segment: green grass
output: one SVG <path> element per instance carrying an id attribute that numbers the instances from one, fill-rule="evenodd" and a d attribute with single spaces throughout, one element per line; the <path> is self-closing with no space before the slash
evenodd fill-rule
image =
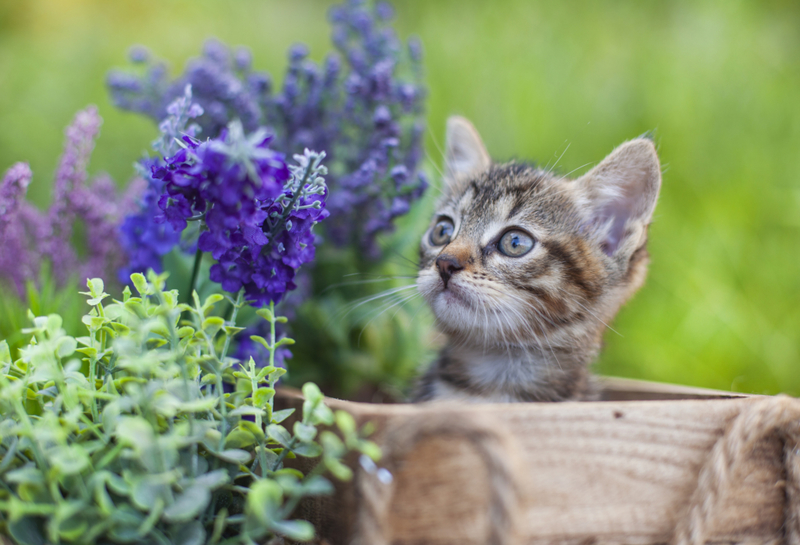
<path id="1" fill-rule="evenodd" d="M 652 264 L 648 283 L 617 319 L 598 369 L 604 373 L 759 393 L 800 392 L 800 181 L 800 8 L 791 2 L 681 1 L 666 3 L 623 1 L 588 2 L 413 0 L 397 3 L 400 34 L 418 33 L 425 44 L 430 97 L 428 150 L 432 167 L 439 164 L 444 120 L 455 112 L 472 118 L 495 158 L 526 157 L 579 175 L 625 140 L 654 129 L 665 171 L 663 189 L 651 235 Z M 106 120 L 91 169 L 109 171 L 121 184 L 131 175 L 131 165 L 154 137 L 154 126 L 142 118 L 112 109 L 104 89 L 104 72 L 123 63 L 128 45 L 141 42 L 180 68 L 208 35 L 253 48 L 256 66 L 281 76 L 286 48 L 295 41 L 308 42 L 316 59 L 329 49 L 324 2 L 127 0 L 104 1 L 0 0 L 0 170 L 17 160 L 28 160 L 34 170 L 32 197 L 39 206 L 48 203 L 50 182 L 61 145 L 62 130 L 76 110 L 95 102 Z"/>

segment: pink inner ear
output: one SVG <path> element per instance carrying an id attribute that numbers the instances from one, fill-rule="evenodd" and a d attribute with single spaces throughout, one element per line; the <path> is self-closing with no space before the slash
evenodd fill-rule
<path id="1" fill-rule="evenodd" d="M 625 235 L 625 227 L 629 219 L 641 214 L 642 209 L 645 208 L 643 201 L 645 197 L 645 181 L 644 176 L 638 176 L 632 179 L 623 180 L 617 188 L 620 193 L 611 197 L 596 213 L 595 225 L 601 228 L 610 223 L 607 235 L 602 244 L 604 252 L 610 256 L 614 254 L 620 246 Z"/>
<path id="2" fill-rule="evenodd" d="M 623 234 L 625 224 L 629 216 L 628 211 L 621 203 L 617 202 L 609 204 L 602 208 L 596 222 L 598 226 L 606 225 L 610 220 L 611 224 L 606 237 L 602 244 L 602 248 L 607 255 L 612 256 L 619 247 Z"/>

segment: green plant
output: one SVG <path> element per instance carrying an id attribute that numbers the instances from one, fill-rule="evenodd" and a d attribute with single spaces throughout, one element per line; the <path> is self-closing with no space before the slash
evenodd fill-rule
<path id="1" fill-rule="evenodd" d="M 276 340 L 275 324 L 286 320 L 269 309 L 257 311 L 271 326 L 268 338 L 254 337 L 271 353 L 270 365 L 258 369 L 252 359 L 243 365 L 228 355 L 243 297 L 232 300 L 230 320 L 212 314 L 215 305 L 226 298 L 215 293 L 201 303 L 195 292 L 192 305 L 180 304 L 177 290 L 164 291 L 166 276 L 151 273 L 147 280 L 141 273 L 130 276 L 139 296 L 125 288 L 122 299 L 109 302 L 101 279 L 87 281 L 90 311 L 82 318 L 89 335 L 76 338 L 65 333 L 60 315 L 33 316 L 30 343 L 20 350 L 20 357 L 13 362 L 7 342 L 0 342 L 0 458 L 0 530 L 21 544 L 67 543 L 252 544 L 279 535 L 299 542 L 313 538 L 311 523 L 290 518 L 302 497 L 330 492 L 331 484 L 320 474 L 326 469 L 338 478 L 350 478 L 351 470 L 340 460 L 351 449 L 377 460 L 380 451 L 359 433 L 351 416 L 325 407 L 320 390 L 312 383 L 305 384 L 302 416 L 274 408 L 275 384 L 286 371 L 273 365 L 274 350 L 291 339 Z M 307 475 L 283 465 L 286 458 L 319 456 L 320 462 Z M 317 428 L 336 425 L 340 434 Z"/>

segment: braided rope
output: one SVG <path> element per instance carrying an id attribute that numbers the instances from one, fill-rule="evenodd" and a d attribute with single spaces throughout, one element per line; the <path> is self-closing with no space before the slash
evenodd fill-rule
<path id="1" fill-rule="evenodd" d="M 428 416 L 423 420 L 414 420 L 404 424 L 389 432 L 382 446 L 384 457 L 381 464 L 394 473 L 398 469 L 403 459 L 423 440 L 434 437 L 459 437 L 470 442 L 485 464 L 489 475 L 489 534 L 486 541 L 487 545 L 516 545 L 519 537 L 517 525 L 520 494 L 515 481 L 512 460 L 515 449 L 508 434 L 499 430 L 496 422 L 492 425 L 475 420 L 466 423 L 461 415 L 446 413 Z M 381 482 L 375 475 L 359 470 L 357 487 L 364 501 L 357 520 L 357 530 L 353 545 L 390 545 L 391 541 L 388 525 L 388 511 L 394 491 L 394 485 Z"/>
<path id="2" fill-rule="evenodd" d="M 786 472 L 785 542 L 789 545 L 800 545 L 800 461 L 796 451 L 800 445 L 800 400 L 781 395 L 762 399 L 745 408 L 730 424 L 727 431 L 715 444 L 708 459 L 699 474 L 697 486 L 692 495 L 687 509 L 677 525 L 671 541 L 672 545 L 703 545 L 722 499 L 730 484 L 738 475 L 738 470 L 759 441 L 777 434 L 784 440 L 784 452 Z"/>

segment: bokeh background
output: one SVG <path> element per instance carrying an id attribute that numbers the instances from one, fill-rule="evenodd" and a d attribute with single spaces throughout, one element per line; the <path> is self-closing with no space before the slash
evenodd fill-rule
<path id="1" fill-rule="evenodd" d="M 429 101 L 428 168 L 433 175 L 440 168 L 444 121 L 449 114 L 459 113 L 473 119 L 494 157 L 531 159 L 577 177 L 625 140 L 653 130 L 664 169 L 664 184 L 651 235 L 652 263 L 648 283 L 617 318 L 597 370 L 607 374 L 758 393 L 800 393 L 800 22 L 800 5 L 789 1 L 594 1 L 554 2 L 523 0 L 396 0 L 397 26 L 401 38 L 417 33 L 424 43 Z M 308 43 L 316 60 L 331 49 L 326 14 L 330 1 L 216 0 L 0 0 L 0 171 L 20 160 L 28 161 L 35 172 L 29 198 L 45 207 L 65 128 L 75 112 L 90 103 L 97 104 L 105 121 L 89 172 L 108 171 L 122 186 L 132 174 L 132 163 L 147 149 L 157 130 L 149 120 L 113 108 L 103 83 L 108 68 L 125 65 L 128 46 L 141 43 L 171 63 L 176 74 L 212 35 L 231 45 L 244 44 L 253 50 L 255 68 L 269 71 L 279 81 L 286 65 L 285 52 L 293 42 Z M 425 226 L 409 221 L 400 226 L 406 236 L 421 234 Z M 430 210 L 434 189 L 420 206 Z"/>

